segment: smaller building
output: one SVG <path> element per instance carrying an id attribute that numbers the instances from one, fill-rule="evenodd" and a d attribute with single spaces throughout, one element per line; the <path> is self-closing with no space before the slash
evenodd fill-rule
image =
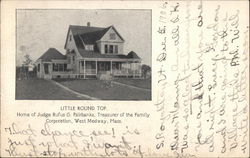
<path id="1" fill-rule="evenodd" d="M 54 48 L 50 48 L 36 61 L 37 73 L 37 77 L 40 78 L 49 79 L 59 77 L 61 77 L 61 75 L 65 75 L 69 74 L 67 68 L 67 61 L 66 56 L 62 54 L 57 50 Z"/>

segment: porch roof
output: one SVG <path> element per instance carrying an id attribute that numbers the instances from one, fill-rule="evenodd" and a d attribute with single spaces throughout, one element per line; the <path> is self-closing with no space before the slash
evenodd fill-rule
<path id="1" fill-rule="evenodd" d="M 136 54 L 136 58 L 135 56 L 121 54 L 101 54 L 98 52 L 94 51 L 90 51 L 82 49 L 78 49 L 80 54 L 83 58 L 106 58 L 115 59 L 113 58 L 118 59 L 135 59 L 140 60 L 140 59 Z"/>

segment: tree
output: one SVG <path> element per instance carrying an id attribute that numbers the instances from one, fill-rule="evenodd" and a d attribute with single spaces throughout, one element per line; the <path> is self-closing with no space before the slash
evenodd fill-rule
<path id="1" fill-rule="evenodd" d="M 31 60 L 30 55 L 26 54 L 24 57 L 25 60 L 23 61 L 23 65 L 28 66 L 32 63 L 32 58 Z"/>
<path id="2" fill-rule="evenodd" d="M 151 67 L 145 64 L 143 64 L 141 68 L 143 78 L 146 78 L 148 73 L 151 73 Z"/>
<path id="3" fill-rule="evenodd" d="M 28 74 L 29 70 L 29 67 L 32 63 L 33 62 L 31 58 L 30 59 L 30 55 L 26 54 L 25 56 L 24 54 L 24 60 L 22 66 L 21 72 L 21 76 L 23 76 L 25 78 L 29 78 L 29 72 Z"/>

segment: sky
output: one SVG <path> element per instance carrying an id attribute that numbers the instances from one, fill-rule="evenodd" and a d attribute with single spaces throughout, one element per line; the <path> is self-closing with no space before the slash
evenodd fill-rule
<path id="1" fill-rule="evenodd" d="M 128 54 L 131 50 L 135 52 L 142 58 L 142 63 L 146 64 L 151 66 L 151 44 L 151 10 L 93 10 L 95 9 L 87 10 L 47 10 L 17 10 L 17 65 L 21 65 L 24 59 L 24 55 L 28 54 L 34 62 L 45 52 L 50 48 L 55 48 L 63 54 L 67 51 L 63 48 L 66 40 L 67 33 L 69 25 L 77 25 L 86 26 L 89 21 L 91 26 L 100 27 L 107 27 L 113 25 L 119 33 L 125 40 L 124 47 L 124 54 Z"/>

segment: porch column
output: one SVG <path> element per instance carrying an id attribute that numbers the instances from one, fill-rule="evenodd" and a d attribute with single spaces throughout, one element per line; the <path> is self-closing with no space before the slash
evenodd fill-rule
<path id="1" fill-rule="evenodd" d="M 44 65 L 41 61 L 40 68 L 40 78 L 44 78 Z"/>
<path id="2" fill-rule="evenodd" d="M 95 62 L 96 72 L 96 77 L 97 75 L 97 59 Z"/>
<path id="3" fill-rule="evenodd" d="M 139 77 L 141 78 L 142 77 L 141 70 L 141 63 L 139 63 Z"/>
<path id="4" fill-rule="evenodd" d="M 76 75 L 80 76 L 78 78 L 80 77 L 82 66 L 82 61 L 79 61 L 79 71 L 75 73 L 79 73 Z M 73 67 L 73 66 L 72 65 L 72 67 Z M 71 69 L 72 69 L 72 68 L 71 67 Z"/>
<path id="5" fill-rule="evenodd" d="M 135 69 L 133 68 L 133 78 L 135 78 Z M 130 63 L 130 67 L 132 67 L 131 65 Z M 134 65 L 133 65 L 134 67 L 136 66 Z"/>
<path id="6" fill-rule="evenodd" d="M 53 71 L 52 66 L 53 66 L 51 62 L 49 65 L 48 63 L 48 72 L 52 79 L 52 69 Z"/>
<path id="7" fill-rule="evenodd" d="M 128 69 L 129 65 L 129 62 L 127 62 L 127 77 L 128 79 L 129 71 L 129 67 Z"/>
<path id="8" fill-rule="evenodd" d="M 110 63 L 110 69 L 112 75 L 112 59 Z"/>
<path id="9" fill-rule="evenodd" d="M 85 78 L 86 68 L 85 59 L 84 62 L 84 80 Z"/>
<path id="10" fill-rule="evenodd" d="M 134 66 L 132 72 L 133 72 L 133 78 L 135 78 L 135 69 L 134 68 L 135 67 L 134 63 L 132 63 L 133 65 Z M 132 65 L 130 63 L 130 67 L 132 70 Z"/>

